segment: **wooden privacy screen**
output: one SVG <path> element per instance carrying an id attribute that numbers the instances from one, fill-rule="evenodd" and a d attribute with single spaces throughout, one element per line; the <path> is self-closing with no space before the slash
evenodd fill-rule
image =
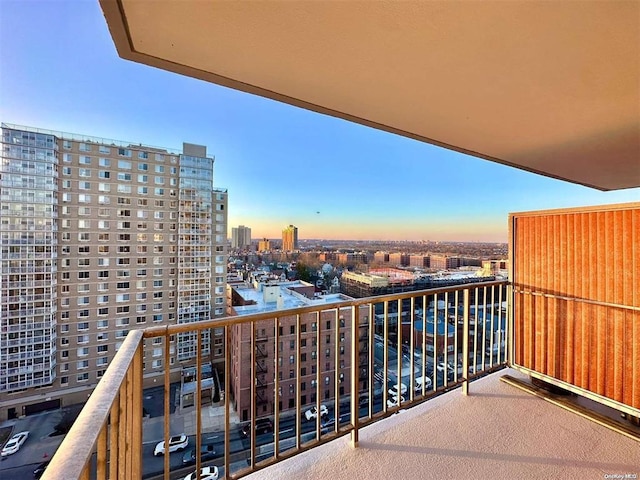
<path id="1" fill-rule="evenodd" d="M 513 328 L 514 339 L 513 364 L 545 377 L 563 382 L 568 386 L 578 387 L 581 393 L 640 416 L 640 203 L 578 209 L 520 213 L 510 214 L 510 239 L 511 277 L 514 291 Z"/>

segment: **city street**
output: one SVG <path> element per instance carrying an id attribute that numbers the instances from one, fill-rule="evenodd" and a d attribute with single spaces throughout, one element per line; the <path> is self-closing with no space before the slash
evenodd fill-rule
<path id="1" fill-rule="evenodd" d="M 62 419 L 62 410 L 58 410 L 41 413 L 15 420 L 13 432 L 29 431 L 29 436 L 18 452 L 12 455 L 0 459 L 0 479 L 5 480 L 24 480 L 33 477 L 33 470 L 41 463 L 51 458 L 64 438 L 64 435 L 49 437 L 54 430 L 54 426 Z"/>

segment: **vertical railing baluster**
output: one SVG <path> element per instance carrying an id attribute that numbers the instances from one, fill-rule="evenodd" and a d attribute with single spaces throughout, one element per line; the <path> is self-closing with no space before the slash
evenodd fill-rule
<path id="1" fill-rule="evenodd" d="M 434 391 L 437 390 L 437 363 L 438 359 L 437 352 L 438 350 L 437 345 L 439 334 L 438 323 L 438 296 L 437 292 L 434 296 L 434 310 L 433 321 L 433 357 L 432 361 L 433 369 L 432 367 Z"/>
<path id="2" fill-rule="evenodd" d="M 369 380 L 368 381 L 368 416 L 369 420 L 373 415 L 374 393 L 374 375 L 375 371 L 374 367 L 375 361 L 375 328 L 374 315 L 375 311 L 373 303 L 369 303 L 368 326 L 368 343 L 369 347 L 368 356 L 369 360 L 368 369 Z"/>
<path id="3" fill-rule="evenodd" d="M 505 355 L 501 355 L 502 349 L 502 324 L 503 326 L 502 302 L 503 302 L 502 298 L 503 287 L 499 285 L 498 296 L 498 339 L 497 337 L 498 351 L 497 362 L 498 364 L 502 363 L 503 359 L 506 358 L 506 351 Z M 505 327 L 506 330 L 506 324 Z M 505 343 L 506 346 L 506 340 Z"/>
<path id="4" fill-rule="evenodd" d="M 351 383 L 350 390 L 350 396 L 351 402 L 350 406 L 351 414 L 351 421 L 353 428 L 351 432 L 351 444 L 352 448 L 357 448 L 359 441 L 359 394 L 358 381 L 360 360 L 359 349 L 359 307 L 351 306 L 351 360 L 350 379 Z"/>
<path id="5" fill-rule="evenodd" d="M 486 367 L 485 361 L 487 340 L 486 331 L 486 321 L 488 306 L 487 293 L 487 289 L 486 285 L 483 289 L 483 309 L 482 332 L 482 370 L 484 371 Z"/>
<path id="6" fill-rule="evenodd" d="M 459 380 L 458 370 L 459 342 L 458 336 L 459 337 L 458 319 L 459 313 L 459 290 L 456 290 L 454 294 L 454 333 L 455 331 L 454 338 L 454 383 L 457 383 Z"/>
<path id="7" fill-rule="evenodd" d="M 396 356 L 397 358 L 397 402 L 397 406 L 401 406 L 402 392 L 401 388 L 402 382 L 402 340 L 403 336 L 402 327 L 402 300 L 399 299 L 397 302 L 397 320 L 396 324 L 397 340 L 396 344 L 397 352 Z"/>
<path id="8" fill-rule="evenodd" d="M 494 367 L 494 343 L 495 339 L 494 337 L 495 325 L 494 321 L 495 313 L 495 289 L 493 285 L 491 287 L 491 325 L 490 342 L 491 346 L 490 351 L 490 367 Z"/>
<path id="9" fill-rule="evenodd" d="M 123 386 L 125 393 L 125 406 L 124 404 L 126 421 L 123 441 L 125 446 L 125 466 L 124 473 L 127 478 L 133 478 L 132 460 L 133 444 L 132 446 L 133 434 L 133 429 L 134 425 L 133 420 L 133 403 L 132 399 L 133 393 L 133 372 L 130 364 L 127 370 L 123 384 Z"/>
<path id="10" fill-rule="evenodd" d="M 320 411 L 321 399 L 321 395 L 320 391 L 321 385 L 321 371 L 320 364 L 322 341 L 322 316 L 320 310 L 316 314 L 316 386 L 315 384 L 316 391 L 316 407 L 318 412 Z M 317 439 L 321 434 L 321 422 L 316 422 Z M 337 417 L 334 422 L 337 423 Z"/>
<path id="11" fill-rule="evenodd" d="M 255 350 L 256 346 L 255 337 L 256 333 L 255 328 L 255 321 L 251 321 L 250 324 L 250 387 L 251 410 L 250 429 L 250 460 L 249 465 L 252 471 L 255 469 L 256 453 L 256 398 L 255 394 L 256 378 L 256 368 L 255 364 L 256 358 L 256 354 Z"/>
<path id="12" fill-rule="evenodd" d="M 200 472 L 201 464 L 201 445 L 202 431 L 201 416 L 202 406 L 201 402 L 202 390 L 202 344 L 202 337 L 201 335 L 202 331 L 199 327 L 196 331 L 196 338 L 197 342 L 196 349 L 196 390 L 195 394 L 196 426 L 195 453 L 196 459 L 196 472 Z"/>
<path id="13" fill-rule="evenodd" d="M 477 355 L 479 324 L 479 317 L 478 304 L 479 290 L 476 286 L 474 289 L 474 331 L 473 362 L 473 370 L 475 376 L 478 372 L 477 359 Z"/>
<path id="14" fill-rule="evenodd" d="M 274 391 L 273 395 L 274 401 L 274 457 L 278 458 L 280 453 L 279 448 L 280 415 L 280 406 L 279 402 L 280 398 L 279 394 L 280 388 L 280 382 L 278 368 L 280 355 L 282 355 L 280 348 L 279 317 L 275 317 L 274 322 Z"/>
<path id="15" fill-rule="evenodd" d="M 119 452 L 118 448 L 119 424 L 120 419 L 119 410 L 119 395 L 116 396 L 110 409 L 109 450 L 109 479 L 118 479 L 118 458 Z"/>
<path id="16" fill-rule="evenodd" d="M 410 328 L 409 326 L 410 334 L 409 342 L 410 356 L 410 374 L 409 381 L 410 385 L 408 386 L 409 390 L 409 399 L 411 402 L 414 400 L 415 386 L 416 381 L 415 376 L 414 342 L 415 314 L 415 297 L 411 297 L 410 302 Z M 424 385 L 424 378 L 423 383 Z"/>
<path id="17" fill-rule="evenodd" d="M 96 480 L 106 480 L 107 476 L 108 446 L 107 442 L 108 436 L 108 432 L 107 434 L 108 426 L 106 422 L 100 429 L 100 433 L 98 436 L 98 450 L 96 458 Z M 139 452 L 142 453 L 142 444 L 140 444 L 140 448 Z"/>
<path id="18" fill-rule="evenodd" d="M 448 332 L 449 332 L 448 324 L 449 300 L 449 292 L 447 291 L 444 295 L 444 351 L 443 355 L 444 361 L 444 379 L 443 381 L 445 389 L 448 385 L 449 358 Z"/>
<path id="19" fill-rule="evenodd" d="M 133 450 L 132 478 L 138 479 L 142 477 L 142 450 L 143 430 L 142 426 L 143 412 L 143 340 L 142 338 L 137 347 L 133 360 L 133 396 L 132 400 L 133 410 L 132 423 L 133 423 L 131 443 Z"/>
<path id="20" fill-rule="evenodd" d="M 507 365 L 512 365 L 514 352 L 515 343 L 514 331 L 513 327 L 514 315 L 513 309 L 515 308 L 515 303 L 513 287 L 511 283 L 507 283 L 507 317 L 505 327 L 506 350 L 507 354 Z"/>
<path id="21" fill-rule="evenodd" d="M 225 341 L 224 350 L 225 354 L 224 371 L 224 381 L 225 385 L 224 404 L 225 417 L 224 428 L 224 461 L 225 477 L 228 478 L 231 476 L 230 465 L 231 461 L 230 456 L 230 393 L 231 359 L 231 351 L 229 338 L 231 340 L 231 328 L 235 328 L 241 335 L 241 325 L 234 327 L 225 324 Z"/>
<path id="22" fill-rule="evenodd" d="M 163 457 L 164 471 L 164 479 L 169 480 L 170 469 L 169 454 L 168 449 L 170 434 L 170 351 L 170 336 L 166 330 L 164 336 L 164 378 L 164 428 L 163 433 L 165 452 Z"/>
<path id="23" fill-rule="evenodd" d="M 127 409 L 127 400 L 126 377 L 120 388 L 119 397 L 119 407 L 120 421 L 118 431 L 118 478 L 124 479 L 127 478 L 127 430 L 128 426 Z"/>
<path id="24" fill-rule="evenodd" d="M 462 387 L 462 391 L 464 395 L 468 395 L 469 391 L 469 318 L 469 288 L 465 288 L 463 299 L 463 334 L 462 338 L 463 356 L 462 365 L 464 381 Z"/>
<path id="25" fill-rule="evenodd" d="M 336 420 L 335 423 L 335 431 L 339 432 L 340 406 L 340 397 L 339 393 L 340 381 L 339 377 L 340 355 L 341 342 L 340 341 L 340 310 L 338 307 L 335 311 L 334 320 L 334 364 L 334 415 Z M 318 410 L 318 421 L 320 421 L 320 413 Z"/>
<path id="26" fill-rule="evenodd" d="M 97 480 L 107 480 L 108 442 L 108 425 L 105 421 L 105 424 L 101 427 L 97 443 L 96 473 Z"/>
<path id="27" fill-rule="evenodd" d="M 422 396 L 424 397 L 426 394 L 426 380 L 428 376 L 427 371 L 426 341 L 427 317 L 427 298 L 425 294 L 422 297 L 422 362 Z M 433 382 L 433 386 L 435 386 L 435 382 Z"/>
<path id="28" fill-rule="evenodd" d="M 389 354 L 388 350 L 389 346 L 389 319 L 388 302 L 389 301 L 385 300 L 383 306 L 383 376 L 383 383 L 382 387 L 383 397 L 383 411 L 386 412 L 387 410 L 387 396 L 388 374 L 388 358 Z"/>
<path id="29" fill-rule="evenodd" d="M 296 352 L 296 386 L 295 390 L 296 400 L 296 449 L 299 450 L 301 445 L 301 434 L 302 426 L 301 419 L 302 415 L 301 394 L 301 318 L 300 314 L 296 314 L 296 334 L 295 338 Z M 317 421 L 320 422 L 320 412 L 318 412 Z"/>

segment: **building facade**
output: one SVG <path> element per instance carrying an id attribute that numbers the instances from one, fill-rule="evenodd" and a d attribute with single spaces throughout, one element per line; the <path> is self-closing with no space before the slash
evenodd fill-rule
<path id="1" fill-rule="evenodd" d="M 271 250 L 271 243 L 269 239 L 265 238 L 263 238 L 263 239 L 259 241 L 258 247 L 258 251 L 261 252 L 266 252 Z"/>
<path id="2" fill-rule="evenodd" d="M 240 226 L 232 228 L 232 236 L 231 247 L 234 249 L 248 249 L 251 245 L 251 228 L 241 225 Z"/>
<path id="3" fill-rule="evenodd" d="M 290 225 L 282 231 L 282 251 L 288 252 L 298 250 L 298 229 L 294 225 Z"/>
<path id="4" fill-rule="evenodd" d="M 276 312 L 301 306 L 323 304 L 327 307 L 318 315 L 311 313 L 300 315 L 299 326 L 296 315 L 279 315 L 277 326 L 273 320 L 258 321 L 255 327 L 254 353 L 252 357 L 252 325 L 242 324 L 234 326 L 229 344 L 231 359 L 231 382 L 233 401 L 241 421 L 246 421 L 251 418 L 252 402 L 255 402 L 256 417 L 273 415 L 275 408 L 276 377 L 278 405 L 279 412 L 295 408 L 298 393 L 303 411 L 315 403 L 319 395 L 323 403 L 342 395 L 348 394 L 350 390 L 351 360 L 351 310 L 332 308 L 330 304 L 350 298 L 340 294 L 333 294 L 314 298 L 314 287 L 310 284 L 298 281 L 284 282 L 276 280 L 264 281 L 254 281 L 249 284 L 233 286 L 232 295 L 238 298 L 240 305 L 230 307 L 235 316 L 267 311 Z M 365 329 L 368 323 L 369 308 L 363 306 L 358 312 L 358 321 Z M 364 374 L 359 375 L 359 382 L 363 389 L 366 384 L 367 374 L 366 368 Z M 300 368 L 300 392 L 297 392 L 296 373 Z M 251 385 L 255 385 L 255 394 L 251 395 Z"/>
<path id="5" fill-rule="evenodd" d="M 0 331 L 0 419 L 31 413 L 47 407 L 84 401 L 106 369 L 129 330 L 151 326 L 193 322 L 225 315 L 227 191 L 213 187 L 213 157 L 207 156 L 205 146 L 184 144 L 182 152 L 2 123 L 0 175 L 1 246 Z M 195 358 L 196 346 L 193 337 L 172 338 L 170 361 L 176 371 Z M 147 381 L 162 370 L 162 349 L 151 344 L 145 350 L 144 368 Z M 203 354 L 224 360 L 221 331 L 203 337 Z"/>

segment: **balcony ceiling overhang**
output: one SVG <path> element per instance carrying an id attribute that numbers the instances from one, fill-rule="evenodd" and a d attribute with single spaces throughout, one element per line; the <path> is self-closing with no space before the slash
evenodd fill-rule
<path id="1" fill-rule="evenodd" d="M 423 1 L 259 2 L 99 0 L 120 57 L 237 89 L 533 172 L 604 190 L 640 187 L 640 1 L 583 2 L 475 2 Z"/>

